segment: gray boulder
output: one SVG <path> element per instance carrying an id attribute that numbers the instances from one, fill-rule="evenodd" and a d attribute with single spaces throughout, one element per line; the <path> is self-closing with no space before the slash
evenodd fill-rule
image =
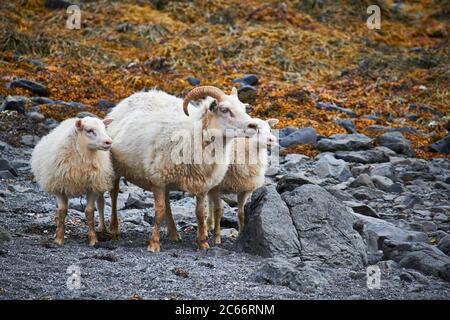
<path id="1" fill-rule="evenodd" d="M 25 112 L 25 104 L 29 101 L 28 98 L 20 96 L 7 96 L 6 98 L 0 106 L 0 111 L 10 110 L 12 111 L 16 111 L 19 113 L 24 114 Z"/>
<path id="2" fill-rule="evenodd" d="M 326 264 L 332 265 L 361 266 L 365 264 L 367 259 L 364 242 L 359 234 L 353 229 L 353 225 L 356 220 L 346 207 L 333 196 L 323 188 L 315 185 L 306 184 L 290 192 L 284 193 L 282 196 L 289 208 L 293 223 L 297 232 L 300 243 L 300 252 L 303 260 L 319 261 Z"/>
<path id="3" fill-rule="evenodd" d="M 383 147 L 378 147 L 369 150 L 351 151 L 337 151 L 334 156 L 338 159 L 342 159 L 346 161 L 351 162 L 366 164 L 371 163 L 380 163 L 389 161 L 389 156 L 393 154 L 396 155 L 393 151 Z"/>
<path id="4" fill-rule="evenodd" d="M 289 134 L 288 136 L 284 137 L 280 137 L 279 142 L 280 146 L 285 147 L 287 147 L 300 144 L 316 144 L 317 140 L 317 134 L 315 129 L 313 128 L 307 127 L 309 128 L 303 128 Z"/>
<path id="5" fill-rule="evenodd" d="M 391 191 L 393 183 L 393 181 L 387 177 L 375 175 L 374 175 L 372 176 L 371 177 L 372 181 L 376 188 L 377 188 L 384 191 Z"/>
<path id="6" fill-rule="evenodd" d="M 40 137 L 33 135 L 25 135 L 21 137 L 21 143 L 26 146 L 30 147 L 34 147 L 39 142 L 40 138 Z"/>
<path id="7" fill-rule="evenodd" d="M 19 176 L 17 171 L 7 160 L 0 158 L 0 179 L 13 179 Z"/>
<path id="8" fill-rule="evenodd" d="M 349 151 L 369 149 L 373 147 L 372 139 L 364 135 L 360 134 L 335 134 L 329 138 L 321 139 L 317 144 L 317 148 L 321 151 L 334 151 L 345 150 Z"/>
<path id="9" fill-rule="evenodd" d="M 353 181 L 348 185 L 351 187 L 359 187 L 363 186 L 371 188 L 375 188 L 375 186 L 370 176 L 366 174 L 362 173 L 364 174 L 361 174 Z"/>
<path id="10" fill-rule="evenodd" d="M 450 135 L 447 136 L 429 145 L 429 147 L 432 151 L 445 154 L 449 154 L 450 152 Z"/>
<path id="11" fill-rule="evenodd" d="M 329 153 L 323 153 L 316 157 L 318 160 L 315 165 L 314 171 L 320 178 L 324 178 L 331 177 L 336 179 L 342 182 L 348 180 L 352 175 L 348 167 L 347 163 L 343 160 L 334 158 L 333 154 Z"/>
<path id="12" fill-rule="evenodd" d="M 371 217 L 380 218 L 379 214 L 370 206 L 363 203 L 358 202 L 354 201 L 344 201 L 344 204 L 350 207 L 354 212 L 367 216 Z"/>
<path id="13" fill-rule="evenodd" d="M 283 201 L 274 186 L 265 186 L 256 190 L 253 194 L 250 201 L 245 208 L 245 226 L 236 242 L 236 247 L 240 250 L 265 257 L 277 257 L 281 256 L 288 257 L 298 257 L 300 254 L 300 243 L 297 231 L 293 223 L 291 215 L 287 206 Z"/>
<path id="14" fill-rule="evenodd" d="M 405 138 L 404 137 L 401 132 L 397 132 L 393 131 L 395 132 L 388 132 L 383 134 L 379 136 L 379 143 L 380 145 L 388 148 L 398 153 L 403 154 L 408 156 L 412 156 L 413 154 L 411 143 L 410 141 Z"/>
<path id="15" fill-rule="evenodd" d="M 285 286 L 295 291 L 302 292 L 313 292 L 320 288 L 329 284 L 327 279 L 324 277 L 322 272 L 302 263 L 295 263 L 277 258 L 269 259 L 258 269 L 250 275 L 250 280 L 260 283 L 267 284 Z"/>
<path id="16" fill-rule="evenodd" d="M 412 231 L 405 230 L 397 227 L 390 222 L 372 217 L 370 217 L 356 213 L 354 214 L 362 228 L 361 232 L 366 240 L 369 252 L 376 252 L 382 249 L 383 243 L 386 240 L 392 240 L 400 242 L 419 242 L 428 243 L 428 238 L 426 234 L 422 232 Z"/>
<path id="17" fill-rule="evenodd" d="M 14 80 L 9 83 L 9 88 L 14 88 L 19 87 L 25 89 L 34 93 L 40 96 L 48 96 L 48 90 L 46 86 L 40 83 L 33 81 L 19 78 Z"/>
<path id="18" fill-rule="evenodd" d="M 11 241 L 12 239 L 12 237 L 10 233 L 5 229 L 1 227 L 0 228 L 0 243 L 3 242 Z"/>
<path id="19" fill-rule="evenodd" d="M 373 176 L 377 175 L 378 176 L 382 176 L 390 178 L 391 180 L 395 179 L 395 171 L 394 167 L 391 163 L 387 162 L 388 163 L 381 163 L 372 165 L 369 172 L 370 175 Z"/>
<path id="20" fill-rule="evenodd" d="M 441 239 L 438 244 L 437 247 L 448 256 L 450 256 L 450 235 L 447 235 Z"/>
<path id="21" fill-rule="evenodd" d="M 385 241 L 383 247 L 384 258 L 396 261 L 401 267 L 415 269 L 420 271 L 425 274 L 437 276 L 447 281 L 450 281 L 450 257 L 446 255 L 441 251 L 435 247 L 424 243 L 410 243 L 391 241 Z"/>
<path id="22" fill-rule="evenodd" d="M 320 180 L 308 177 L 301 173 L 292 173 L 294 174 L 289 174 L 284 176 L 278 181 L 277 186 L 277 190 L 280 194 L 281 193 L 294 190 L 297 187 L 306 184 L 320 184 L 322 180 Z"/>

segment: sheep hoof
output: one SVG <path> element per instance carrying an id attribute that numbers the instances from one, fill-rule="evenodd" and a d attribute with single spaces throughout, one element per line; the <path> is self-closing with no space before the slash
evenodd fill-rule
<path id="1" fill-rule="evenodd" d="M 177 232 L 170 234 L 169 232 L 168 236 L 169 240 L 175 242 L 180 242 L 182 239 L 179 233 Z"/>
<path id="2" fill-rule="evenodd" d="M 107 231 L 105 226 L 101 226 L 100 228 L 99 226 L 98 233 L 103 234 L 105 234 L 109 232 Z"/>
<path id="3" fill-rule="evenodd" d="M 209 249 L 209 245 L 207 241 L 205 240 L 201 241 L 199 241 L 197 242 L 198 246 L 199 251 L 200 250 L 204 250 Z"/>
<path id="4" fill-rule="evenodd" d="M 59 245 L 63 245 L 64 241 L 64 240 L 63 236 L 62 238 L 56 238 L 55 237 L 54 242 Z"/>
<path id="5" fill-rule="evenodd" d="M 88 241 L 90 246 L 95 246 L 98 242 L 95 232 L 91 233 L 88 233 Z"/>
<path id="6" fill-rule="evenodd" d="M 148 245 L 147 249 L 148 251 L 153 252 L 160 252 L 160 244 L 155 242 L 152 242 Z"/>
<path id="7" fill-rule="evenodd" d="M 110 234 L 110 239 L 113 240 L 119 240 L 119 233 L 117 232 L 111 231 Z"/>
<path id="8" fill-rule="evenodd" d="M 221 236 L 219 235 L 220 236 L 215 236 L 214 239 L 214 244 L 221 244 Z"/>

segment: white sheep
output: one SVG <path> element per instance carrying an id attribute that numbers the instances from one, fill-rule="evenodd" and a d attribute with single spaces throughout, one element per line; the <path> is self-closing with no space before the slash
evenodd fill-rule
<path id="1" fill-rule="evenodd" d="M 47 135 L 41 139 L 34 149 L 31 161 L 31 168 L 37 182 L 43 190 L 56 196 L 58 207 L 56 217 L 57 226 L 55 240 L 59 244 L 64 244 L 65 220 L 68 209 L 68 198 L 81 195 L 87 194 L 87 203 L 85 212 L 88 226 L 88 241 L 91 246 L 95 245 L 97 241 L 94 224 L 94 205 L 99 196 L 112 188 L 114 174 L 109 150 L 113 142 L 106 132 L 106 127 L 113 121 L 110 119 L 102 120 L 92 117 L 86 117 L 82 119 L 72 118 L 64 121 Z M 102 222 L 104 207 L 103 196 L 96 202 Z M 100 224 L 100 231 L 104 231 L 104 225 Z"/>
<path id="2" fill-rule="evenodd" d="M 265 121 L 260 119 L 253 119 L 257 122 L 258 128 L 258 134 L 250 139 L 246 139 L 238 138 L 233 140 L 232 147 L 231 160 L 226 174 L 221 183 L 208 192 L 208 209 L 207 226 L 208 230 L 213 230 L 214 240 L 215 245 L 221 242 L 220 222 L 223 212 L 223 207 L 221 203 L 221 194 L 237 194 L 238 206 L 238 214 L 239 232 L 243 231 L 244 223 L 244 206 L 247 200 L 251 195 L 253 191 L 263 185 L 268 162 L 268 156 L 267 147 L 276 145 L 277 139 L 271 132 L 271 127 L 278 123 L 278 119 L 269 119 Z"/>
<path id="3" fill-rule="evenodd" d="M 220 89 L 208 86 L 194 88 L 183 100 L 169 95 L 167 106 L 182 107 L 187 116 L 189 101 L 209 96 L 215 99 L 204 101 L 192 117 L 181 117 L 171 113 L 171 108 L 149 107 L 142 107 L 139 101 L 145 101 L 145 93 L 134 95 L 120 102 L 111 112 L 108 117 L 114 120 L 108 131 L 114 142 L 112 150 L 114 169 L 116 173 L 116 179 L 111 193 L 112 209 L 110 232 L 113 237 L 118 237 L 117 200 L 119 179 L 122 175 L 128 181 L 142 188 L 153 192 L 155 201 L 155 215 L 154 226 L 147 249 L 152 252 L 160 251 L 160 225 L 165 215 L 168 219 L 169 239 L 174 240 L 180 239 L 170 211 L 168 192 L 172 190 L 181 190 L 196 195 L 196 214 L 198 222 L 197 244 L 200 249 L 208 249 L 204 208 L 206 193 L 221 181 L 226 172 L 230 156 L 230 143 L 237 133 L 242 136 L 255 134 L 257 124 L 244 112 L 245 106 L 238 99 L 236 89 L 228 96 Z M 215 160 L 208 164 L 204 160 L 205 151 L 215 150 Z M 196 135 L 200 132 L 200 138 Z"/>

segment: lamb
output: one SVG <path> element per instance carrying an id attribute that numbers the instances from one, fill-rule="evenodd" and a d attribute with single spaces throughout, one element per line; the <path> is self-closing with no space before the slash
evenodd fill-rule
<path id="1" fill-rule="evenodd" d="M 85 194 L 87 195 L 87 203 L 85 212 L 88 226 L 88 239 L 89 245 L 94 246 L 97 242 L 94 224 L 94 207 L 96 200 L 101 222 L 103 220 L 104 206 L 103 193 L 111 189 L 114 176 L 112 164 L 109 151 L 113 142 L 106 132 L 106 127 L 113 121 L 109 119 L 102 120 L 92 117 L 86 117 L 82 119 L 72 118 L 64 121 L 47 135 L 41 139 L 32 152 L 31 168 L 37 182 L 43 190 L 56 196 L 57 202 L 56 222 L 57 226 L 55 242 L 62 245 L 64 241 L 65 225 L 65 219 L 68 209 L 68 198 Z M 99 227 L 101 231 L 105 231 L 105 226 L 101 223 Z"/>
<path id="2" fill-rule="evenodd" d="M 267 147 L 276 145 L 277 139 L 271 132 L 271 127 L 278 123 L 278 119 L 269 119 L 265 121 L 260 119 L 254 119 L 258 125 L 258 134 L 250 139 L 236 138 L 232 143 L 232 157 L 226 174 L 221 183 L 209 191 L 207 196 L 208 200 L 208 206 L 207 229 L 213 231 L 214 243 L 218 245 L 221 241 L 220 222 L 223 212 L 223 208 L 221 204 L 221 195 L 230 193 L 237 194 L 238 204 L 238 214 L 239 232 L 243 231 L 244 223 L 244 205 L 254 190 L 262 186 L 264 182 L 265 172 L 267 168 L 268 160 Z"/>
<path id="3" fill-rule="evenodd" d="M 117 199 L 120 176 L 142 188 L 153 192 L 155 201 L 155 214 L 154 227 L 149 240 L 148 250 L 152 252 L 160 251 L 160 225 L 165 215 L 167 215 L 169 240 L 180 240 L 170 209 L 168 193 L 171 190 L 180 190 L 196 195 L 196 214 L 198 222 L 197 243 L 199 249 L 209 248 L 206 237 L 204 205 L 207 192 L 222 181 L 227 169 L 231 152 L 230 143 L 238 131 L 238 136 L 250 136 L 256 133 L 256 122 L 244 112 L 245 106 L 238 99 L 236 89 L 228 96 L 220 89 L 210 86 L 196 87 L 188 93 L 184 100 L 169 98 L 180 108 L 182 103 L 184 112 L 187 116 L 181 117 L 171 113 L 163 108 L 144 107 L 133 102 L 144 100 L 132 96 L 124 100 L 115 107 L 109 115 L 114 121 L 107 131 L 115 141 L 112 150 L 114 168 L 116 175 L 111 194 L 112 208 L 110 232 L 113 237 L 118 238 Z M 203 102 L 193 116 L 189 117 L 189 101 L 208 96 L 213 98 Z M 207 152 L 214 150 L 215 161 L 208 162 Z"/>

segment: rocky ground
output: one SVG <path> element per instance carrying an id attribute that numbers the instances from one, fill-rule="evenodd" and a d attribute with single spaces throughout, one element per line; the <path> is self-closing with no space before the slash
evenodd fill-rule
<path id="1" fill-rule="evenodd" d="M 71 199 L 64 247 L 53 244 L 55 200 L 39 189 L 30 174 L 29 160 L 33 145 L 39 137 L 29 138 L 44 128 L 42 118 L 40 124 L 23 125 L 32 133 L 16 139 L 6 134 L 1 134 L 0 188 L 0 299 L 141 299 L 429 299 L 450 299 L 450 164 L 447 158 L 438 158 L 428 161 L 410 157 L 410 143 L 399 134 L 387 134 L 386 139 L 391 143 L 374 147 L 371 137 L 355 134 L 320 139 L 315 146 L 323 151 L 315 158 L 291 153 L 280 159 L 280 164 L 271 166 L 267 173 L 267 184 L 255 192 L 247 207 L 247 226 L 242 235 L 236 239 L 237 222 L 234 197 L 226 197 L 222 243 L 203 252 L 197 251 L 195 245 L 196 222 L 194 213 L 194 199 L 181 193 L 171 194 L 174 216 L 183 239 L 182 243 L 172 243 L 163 235 L 161 253 L 153 254 L 145 251 L 154 213 L 152 195 L 134 186 L 122 184 L 119 198 L 121 239 L 113 242 L 104 236 L 96 249 L 87 246 L 85 220 L 83 210 L 85 199 Z M 371 265 L 379 266 L 381 273 L 380 289 L 368 289 L 366 268 Z M 79 267 L 81 272 L 81 289 L 69 290 L 66 283 L 70 274 L 66 272 L 70 266 Z M 26 123 L 29 118 L 7 111 L 9 122 L 14 115 L 18 123 Z M 281 142 L 289 134 L 291 129 L 280 131 Z M 3 141 L 21 141 L 16 148 Z"/>
<path id="2" fill-rule="evenodd" d="M 367 8 L 373 1 L 244 1 L 236 0 L 204 1 L 137 0 L 129 1 L 26 0 L 0 2 L 0 299 L 27 298 L 188 299 L 192 298 L 293 299 L 450 299 L 450 189 L 449 22 L 449 9 L 445 1 L 374 1 L 381 9 L 381 29 L 367 29 Z M 174 215 L 184 241 L 175 244 L 162 237 L 162 252 L 154 254 L 145 251 L 153 216 L 152 196 L 131 185 L 122 184 L 120 197 L 121 239 L 113 242 L 104 234 L 98 248 L 87 247 L 83 199 L 71 199 L 65 246 L 59 247 L 53 244 L 55 200 L 38 189 L 30 171 L 29 160 L 35 143 L 62 120 L 88 111 L 102 117 L 122 99 L 141 89 L 158 88 L 181 97 L 196 85 L 214 85 L 226 91 L 235 85 L 251 116 L 279 119 L 281 160 L 268 169 L 266 185 L 255 193 L 246 208 L 248 225 L 240 237 L 236 237 L 235 199 L 226 197 L 222 244 L 201 253 L 194 246 L 196 227 L 193 198 L 176 192 L 171 195 Z M 68 16 L 65 9 L 73 2 L 81 7 L 81 29 L 65 29 Z M 369 265 L 380 269 L 380 289 L 368 289 L 366 272 Z M 73 267 L 81 270 L 81 289 L 70 291 L 66 285 Z"/>

